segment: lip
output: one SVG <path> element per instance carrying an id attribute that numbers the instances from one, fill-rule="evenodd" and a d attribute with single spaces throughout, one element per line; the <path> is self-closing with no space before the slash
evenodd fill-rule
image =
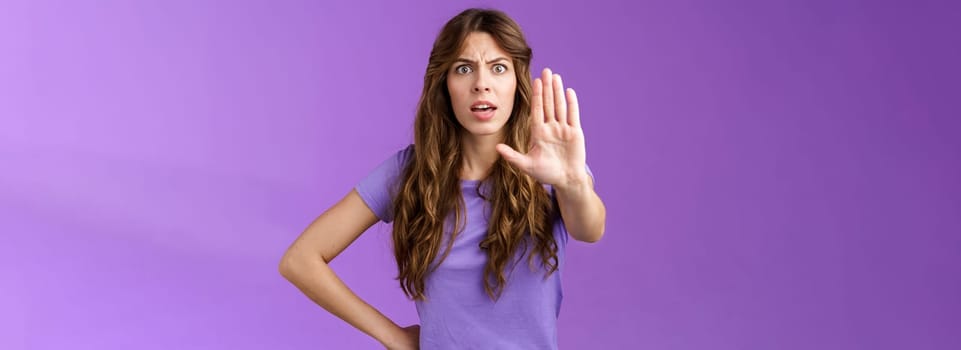
<path id="1" fill-rule="evenodd" d="M 490 102 L 485 100 L 479 100 L 475 102 L 468 108 L 474 109 L 477 106 L 486 104 L 487 105 L 492 107 L 496 110 L 497 106 Z"/>
<path id="2" fill-rule="evenodd" d="M 478 119 L 482 121 L 490 120 L 494 117 L 497 107 L 497 106 L 490 102 L 485 100 L 478 100 L 471 105 L 470 108 L 471 113 Z M 476 111 L 472 109 L 480 105 L 487 105 L 493 107 L 486 111 Z"/>
<path id="3" fill-rule="evenodd" d="M 473 115 L 478 119 L 482 121 L 486 121 L 490 120 L 494 117 L 496 109 L 489 109 L 491 110 L 483 111 L 477 111 L 471 110 L 472 115 Z"/>

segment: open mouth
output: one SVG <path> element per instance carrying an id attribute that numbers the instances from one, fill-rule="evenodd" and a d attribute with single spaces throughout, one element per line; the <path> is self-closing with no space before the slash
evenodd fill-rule
<path id="1" fill-rule="evenodd" d="M 493 119 L 495 112 L 497 108 L 494 104 L 489 101 L 483 100 L 476 100 L 470 107 L 471 112 L 474 116 L 480 120 L 485 121 Z"/>
<path id="2" fill-rule="evenodd" d="M 484 112 L 496 110 L 496 107 L 491 107 L 487 106 L 489 107 L 475 107 L 471 108 L 471 111 L 480 112 Z"/>

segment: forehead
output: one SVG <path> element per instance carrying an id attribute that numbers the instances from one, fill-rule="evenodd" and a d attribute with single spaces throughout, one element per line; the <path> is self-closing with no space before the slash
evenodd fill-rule
<path id="1" fill-rule="evenodd" d="M 503 50 L 490 34 L 485 32 L 472 32 L 467 37 L 462 45 L 459 53 L 459 57 L 477 59 L 488 60 L 499 57 L 510 58 L 509 54 Z"/>

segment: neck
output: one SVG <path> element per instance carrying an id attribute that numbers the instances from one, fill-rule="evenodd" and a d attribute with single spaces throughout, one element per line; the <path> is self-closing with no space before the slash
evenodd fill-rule
<path id="1" fill-rule="evenodd" d="M 484 135 L 480 136 L 467 133 L 461 138 L 461 146 L 463 161 L 460 176 L 461 180 L 481 180 L 486 178 L 494 163 L 500 156 L 494 147 L 504 139 L 501 135 Z"/>

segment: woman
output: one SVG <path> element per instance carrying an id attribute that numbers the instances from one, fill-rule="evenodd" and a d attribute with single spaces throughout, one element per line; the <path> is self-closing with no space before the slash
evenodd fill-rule
<path id="1" fill-rule="evenodd" d="M 532 53 L 518 25 L 504 13 L 494 10 L 469 9 L 452 18 L 444 27 L 433 45 L 425 77 L 425 84 L 416 115 L 414 143 L 389 157 L 339 202 L 316 219 L 289 248 L 281 262 L 281 273 L 320 306 L 392 349 L 553 349 L 557 347 L 556 324 L 562 298 L 560 276 L 568 235 L 582 242 L 596 242 L 603 235 L 606 209 L 593 188 L 593 178 L 587 166 L 583 133 L 580 127 L 577 100 L 573 90 L 564 90 L 561 77 L 545 69 L 541 77 L 531 82 L 529 68 Z M 392 223 L 394 248 L 401 288 L 415 303 L 422 324 L 401 328 L 351 292 L 332 271 L 327 264 L 378 220 Z"/>

